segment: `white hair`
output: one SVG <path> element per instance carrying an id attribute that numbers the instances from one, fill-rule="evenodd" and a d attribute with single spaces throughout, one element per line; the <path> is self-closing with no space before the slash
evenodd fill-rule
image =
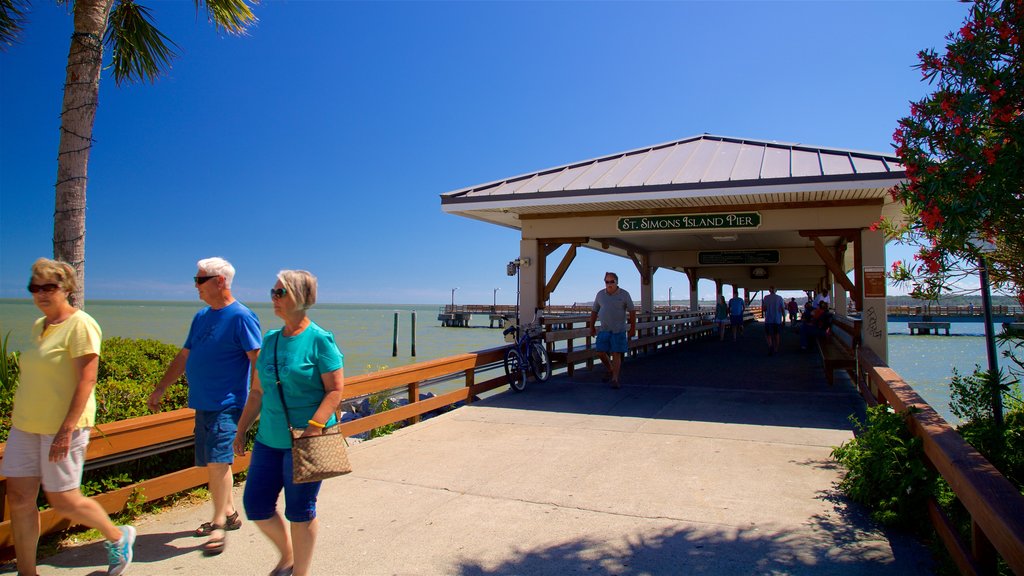
<path id="1" fill-rule="evenodd" d="M 197 268 L 202 271 L 210 275 L 223 276 L 226 288 L 230 288 L 235 272 L 234 267 L 225 259 L 218 257 L 213 257 L 200 260 L 197 263 Z"/>

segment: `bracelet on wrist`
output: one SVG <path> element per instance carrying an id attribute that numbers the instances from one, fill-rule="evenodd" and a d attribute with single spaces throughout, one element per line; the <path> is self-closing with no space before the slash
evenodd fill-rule
<path id="1" fill-rule="evenodd" d="M 308 424 L 321 429 L 323 429 L 327 426 L 325 424 L 318 422 L 312 419 L 310 419 L 309 421 L 308 419 Z"/>

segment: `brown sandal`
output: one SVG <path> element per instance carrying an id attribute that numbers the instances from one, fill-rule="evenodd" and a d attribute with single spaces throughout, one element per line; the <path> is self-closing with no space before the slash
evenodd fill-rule
<path id="1" fill-rule="evenodd" d="M 202 545 L 202 551 L 205 556 L 213 556 L 221 554 L 226 547 L 226 531 L 224 527 L 213 524 L 210 526 L 212 527 L 210 539 Z M 219 538 L 215 533 L 219 531 L 223 534 Z"/>
<path id="2" fill-rule="evenodd" d="M 225 524 L 222 529 L 227 530 L 236 530 L 240 528 L 242 524 L 240 520 L 238 510 L 227 516 Z M 213 522 L 205 522 L 196 529 L 194 533 L 194 537 L 209 537 L 214 528 Z"/>

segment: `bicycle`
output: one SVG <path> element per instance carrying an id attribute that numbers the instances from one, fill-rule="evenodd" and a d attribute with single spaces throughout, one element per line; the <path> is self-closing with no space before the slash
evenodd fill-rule
<path id="1" fill-rule="evenodd" d="M 537 381 L 544 382 L 548 380 L 552 371 L 550 359 L 543 340 L 536 338 L 541 332 L 540 326 L 536 324 L 525 325 L 522 331 L 517 324 L 513 324 L 503 331 L 504 336 L 513 335 L 514 345 L 506 353 L 504 363 L 505 371 L 509 381 L 510 388 L 517 392 L 521 392 L 525 389 L 527 381 L 527 366 Z"/>

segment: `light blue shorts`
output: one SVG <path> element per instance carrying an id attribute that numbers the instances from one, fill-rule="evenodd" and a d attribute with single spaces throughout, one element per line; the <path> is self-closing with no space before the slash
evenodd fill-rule
<path id="1" fill-rule="evenodd" d="M 613 353 L 626 353 L 628 350 L 628 341 L 626 332 L 618 332 L 603 331 L 598 332 L 595 344 L 595 348 L 598 352 Z"/>

